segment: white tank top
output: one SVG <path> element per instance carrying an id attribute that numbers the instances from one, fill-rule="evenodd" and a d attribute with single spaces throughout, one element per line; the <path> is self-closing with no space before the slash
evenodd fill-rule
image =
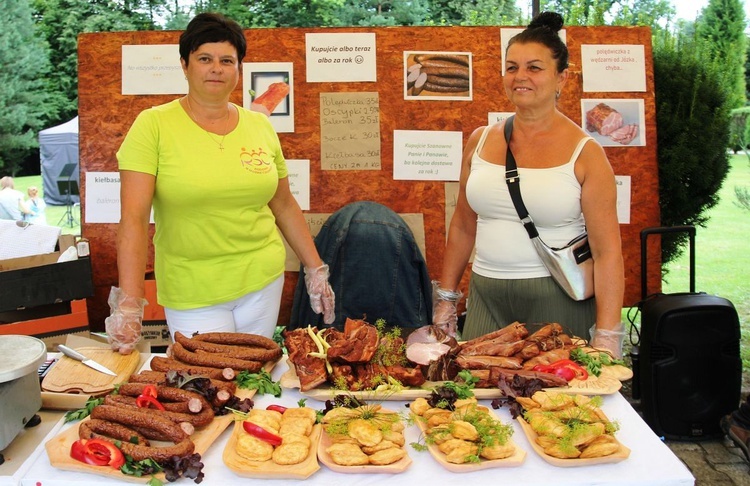
<path id="1" fill-rule="evenodd" d="M 505 180 L 505 166 L 485 161 L 478 155 L 487 138 L 488 126 L 482 134 L 472 158 L 470 174 L 467 181 L 466 194 L 469 205 L 477 214 L 476 254 L 472 271 L 485 277 L 503 279 L 522 279 L 550 276 L 539 258 L 519 218 L 511 199 Z M 523 201 L 543 241 L 553 248 L 563 246 L 583 231 L 585 227 L 581 206 L 581 187 L 574 173 L 575 163 L 585 144 L 593 138 L 584 136 L 579 142 L 568 162 L 560 166 L 548 168 L 519 168 L 520 186 Z"/>

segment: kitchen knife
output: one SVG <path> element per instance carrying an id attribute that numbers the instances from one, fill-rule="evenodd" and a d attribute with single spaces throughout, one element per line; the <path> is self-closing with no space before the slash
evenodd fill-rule
<path id="1" fill-rule="evenodd" d="M 113 376 L 117 376 L 117 374 L 112 371 L 99 363 L 68 347 L 63 345 L 58 345 L 58 350 L 67 356 L 76 360 L 80 361 L 84 364 L 97 371 Z"/>

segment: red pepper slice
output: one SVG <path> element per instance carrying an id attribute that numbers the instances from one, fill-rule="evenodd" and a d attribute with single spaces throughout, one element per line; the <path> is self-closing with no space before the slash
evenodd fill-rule
<path id="1" fill-rule="evenodd" d="M 273 404 L 266 407 L 266 410 L 275 411 L 276 411 L 283 414 L 287 409 L 288 408 L 280 405 Z"/>
<path id="2" fill-rule="evenodd" d="M 85 439 L 79 439 L 72 443 L 70 451 L 70 457 L 80 462 L 86 462 L 85 455 L 85 443 L 88 441 Z"/>
<path id="3" fill-rule="evenodd" d="M 108 441 L 100 439 L 81 439 L 74 442 L 71 446 L 70 455 L 72 458 L 90 465 L 97 466 L 104 466 L 109 465 L 117 470 L 125 464 L 125 458 L 122 452 L 112 443 Z"/>
<path id="4" fill-rule="evenodd" d="M 553 374 L 562 378 L 569 382 L 576 378 L 576 373 L 573 369 L 566 367 L 558 367 L 553 370 Z"/>
<path id="5" fill-rule="evenodd" d="M 141 394 L 136 399 L 136 403 L 137 407 L 142 408 L 148 408 L 151 406 L 159 410 L 165 410 L 165 407 L 154 397 L 149 395 Z"/>
<path id="6" fill-rule="evenodd" d="M 86 452 L 89 456 L 93 457 L 101 461 L 106 460 L 106 464 L 118 470 L 125 462 L 124 456 L 120 449 L 112 443 L 108 441 L 100 439 L 90 439 L 85 443 Z"/>
<path id="7" fill-rule="evenodd" d="M 243 427 L 246 432 L 265 442 L 266 442 L 274 446 L 279 446 L 282 442 L 282 438 L 249 421 L 243 421 Z"/>
<path id="8" fill-rule="evenodd" d="M 577 363 L 569 359 L 562 359 L 548 365 L 544 365 L 540 364 L 533 367 L 533 370 L 557 375 L 569 381 L 573 379 L 577 379 L 582 381 L 588 379 L 588 373 L 586 369 L 582 367 Z"/>
<path id="9" fill-rule="evenodd" d="M 145 385 L 141 394 L 142 395 L 150 396 L 154 398 L 158 398 L 158 393 L 157 388 L 155 385 L 151 384 L 146 384 L 148 385 Z"/>
<path id="10" fill-rule="evenodd" d="M 575 362 L 569 359 L 562 359 L 549 365 L 555 369 L 563 368 L 567 368 L 573 370 L 576 374 L 576 379 L 582 380 L 586 380 L 588 377 L 588 373 L 586 369 Z"/>

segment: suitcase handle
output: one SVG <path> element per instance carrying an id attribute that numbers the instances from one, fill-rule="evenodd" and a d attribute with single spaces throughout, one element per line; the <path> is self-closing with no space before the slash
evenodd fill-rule
<path id="1" fill-rule="evenodd" d="M 689 292 L 695 293 L 695 244 L 696 228 L 692 225 L 682 225 L 684 226 L 662 227 L 653 227 L 645 228 L 640 232 L 641 244 L 641 277 L 642 299 L 646 299 L 648 295 L 647 288 L 647 240 L 649 235 L 654 234 L 677 233 L 688 233 L 689 239 L 689 283 L 690 287 Z"/>

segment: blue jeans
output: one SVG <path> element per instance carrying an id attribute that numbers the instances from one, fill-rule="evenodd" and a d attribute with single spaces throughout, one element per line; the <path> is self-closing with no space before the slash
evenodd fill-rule
<path id="1" fill-rule="evenodd" d="M 335 320 L 332 326 L 342 329 L 347 318 L 363 319 L 372 324 L 382 317 L 388 326 L 414 328 L 432 324 L 432 293 L 430 279 L 425 261 L 411 231 L 402 218 L 385 206 L 371 201 L 361 201 L 344 206 L 328 219 L 315 239 L 315 243 L 322 259 L 329 265 L 330 275 L 329 281 L 335 293 Z M 291 319 L 288 330 L 311 325 L 325 328 L 321 316 L 312 312 L 301 269 L 299 281 L 295 290 Z"/>

